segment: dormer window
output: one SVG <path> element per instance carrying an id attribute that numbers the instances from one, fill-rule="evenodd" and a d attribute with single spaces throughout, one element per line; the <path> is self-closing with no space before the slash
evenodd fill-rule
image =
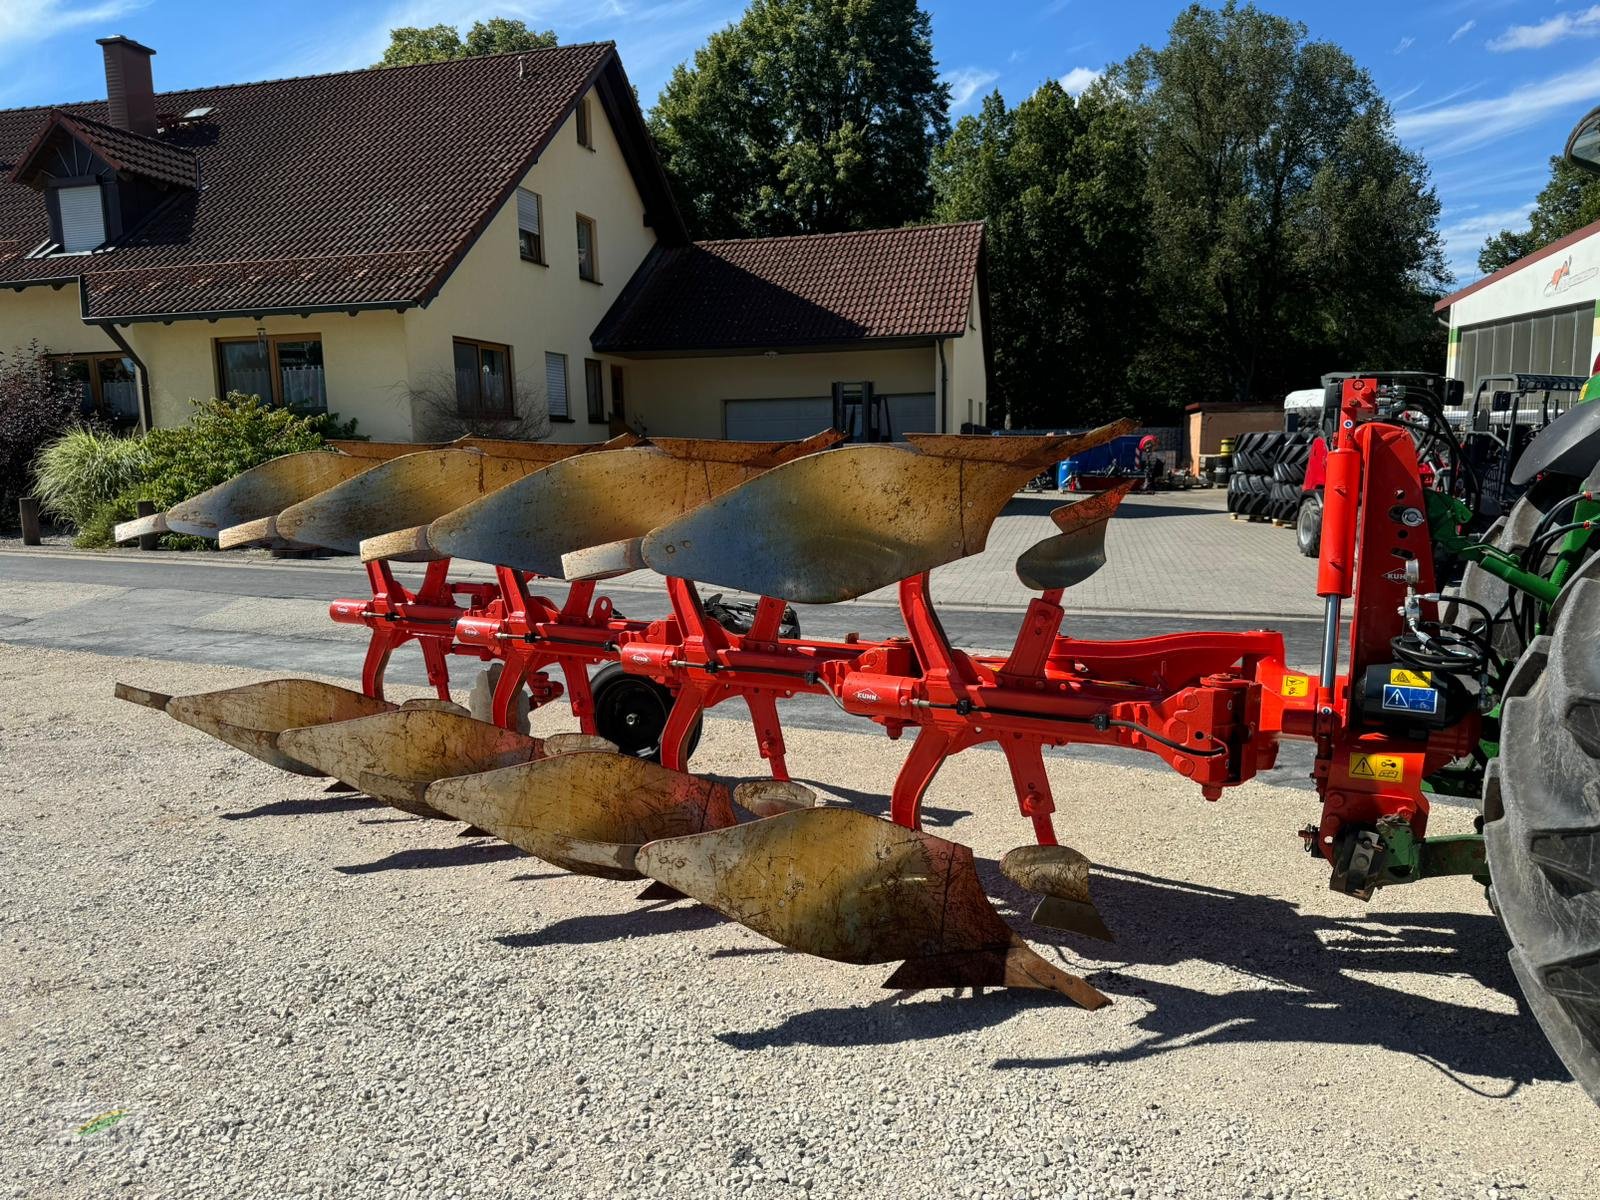
<path id="1" fill-rule="evenodd" d="M 76 114 L 53 112 L 12 172 L 13 181 L 38 190 L 49 215 L 54 253 L 80 254 L 92 251 L 132 230 L 174 194 L 199 188 L 198 159 L 189 149 Z"/>
<path id="2" fill-rule="evenodd" d="M 106 224 L 103 194 L 98 182 L 69 186 L 60 186 L 51 189 L 59 225 L 58 242 L 66 253 L 79 253 L 94 250 L 106 241 Z"/>

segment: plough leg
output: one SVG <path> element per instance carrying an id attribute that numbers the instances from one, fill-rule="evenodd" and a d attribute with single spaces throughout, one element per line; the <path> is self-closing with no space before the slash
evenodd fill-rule
<path id="1" fill-rule="evenodd" d="M 892 794 L 890 814 L 894 823 L 909 829 L 921 830 L 920 808 L 923 797 L 946 757 L 956 750 L 955 737 L 934 726 L 924 726 L 919 731 L 897 777 Z"/>
<path id="2" fill-rule="evenodd" d="M 769 761 L 773 778 L 782 781 L 788 781 L 790 777 L 786 769 L 785 750 L 777 708 L 776 699 L 770 692 L 753 692 L 745 693 L 744 699 L 750 712 L 761 756 Z"/>
<path id="3" fill-rule="evenodd" d="M 1042 755 L 1042 744 L 1036 740 L 1015 735 L 1003 739 L 1000 744 L 1006 758 L 1018 799 L 1020 812 L 1032 821 L 1039 845 L 1053 846 L 1057 844 L 1051 817 L 1054 807 Z"/>

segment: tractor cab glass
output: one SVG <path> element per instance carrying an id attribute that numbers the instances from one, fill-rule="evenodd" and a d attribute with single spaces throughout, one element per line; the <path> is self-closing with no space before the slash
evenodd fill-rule
<path id="1" fill-rule="evenodd" d="M 1566 146 L 1565 157 L 1572 164 L 1590 172 L 1600 174 L 1600 107 L 1586 115 L 1573 130 Z"/>

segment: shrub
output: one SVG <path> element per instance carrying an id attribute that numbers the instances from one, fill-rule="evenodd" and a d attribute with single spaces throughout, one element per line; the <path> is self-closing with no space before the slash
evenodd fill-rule
<path id="1" fill-rule="evenodd" d="M 259 398 L 233 393 L 225 399 L 196 402 L 189 422 L 181 427 L 156 429 L 138 438 L 109 439 L 85 430 L 74 430 L 58 438 L 38 456 L 41 476 L 49 481 L 52 508 L 77 526 L 76 545 L 91 548 L 111 546 L 115 523 L 133 518 L 138 500 L 149 500 L 162 511 L 272 457 L 322 447 L 326 436 L 353 436 L 355 421 L 341 424 L 334 415 L 305 416 L 263 403 Z M 211 547 L 207 540 L 166 534 L 162 543 L 174 548 Z"/>
<path id="2" fill-rule="evenodd" d="M 36 341 L 6 353 L 0 352 L 0 527 L 9 527 L 17 521 L 17 498 L 29 494 L 32 484 L 31 464 L 40 448 L 74 422 L 78 399 L 75 387 L 52 368 L 46 349 Z"/>
<path id="3" fill-rule="evenodd" d="M 102 508 L 140 482 L 145 468 L 145 446 L 142 438 L 119 437 L 91 427 L 79 425 L 45 446 L 33 464 L 42 510 L 80 530 Z"/>

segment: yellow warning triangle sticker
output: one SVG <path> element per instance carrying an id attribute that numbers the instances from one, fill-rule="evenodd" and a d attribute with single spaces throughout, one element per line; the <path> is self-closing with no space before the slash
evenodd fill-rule
<path id="1" fill-rule="evenodd" d="M 1365 755 L 1356 755 L 1350 773 L 1352 777 L 1367 778 L 1376 778 L 1376 774 L 1372 767 L 1370 758 Z"/>

